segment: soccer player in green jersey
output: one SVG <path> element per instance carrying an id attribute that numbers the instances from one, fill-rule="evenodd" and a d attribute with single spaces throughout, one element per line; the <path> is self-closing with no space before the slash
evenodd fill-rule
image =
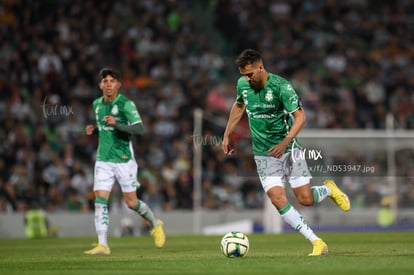
<path id="1" fill-rule="evenodd" d="M 290 83 L 285 79 L 275 74 L 265 71 L 261 54 L 255 50 L 245 49 L 235 61 L 242 76 L 237 81 L 237 96 L 231 110 L 223 138 L 222 149 L 226 155 L 232 155 L 234 151 L 230 144 L 230 135 L 245 111 L 247 112 L 252 141 L 253 151 L 259 177 L 264 190 L 280 214 L 283 220 L 300 233 L 313 244 L 313 249 L 309 256 L 320 256 L 328 253 L 328 248 L 325 242 L 316 235 L 298 211 L 288 202 L 284 186 L 284 179 L 288 180 L 299 203 L 306 206 L 310 206 L 319 203 L 328 196 L 344 211 L 350 211 L 350 203 L 348 197 L 336 185 L 332 180 L 326 180 L 323 185 L 310 187 L 311 176 L 305 159 L 292 157 L 292 152 L 302 149 L 296 137 L 304 125 L 306 120 L 305 112 L 295 91 Z"/>
<path id="2" fill-rule="evenodd" d="M 125 201 L 128 207 L 136 212 L 149 222 L 152 228 L 151 233 L 154 238 L 155 246 L 160 248 L 164 246 L 165 240 L 165 235 L 163 229 L 163 222 L 155 218 L 153 213 L 146 203 L 138 199 L 136 190 L 140 185 L 137 179 L 137 171 L 138 167 L 134 158 L 134 154 L 130 135 L 142 134 L 144 130 L 141 117 L 133 101 L 118 92 L 121 86 L 121 79 L 120 74 L 117 70 L 109 68 L 104 68 L 99 73 L 100 82 L 99 87 L 104 95 L 93 101 L 93 108 L 96 118 L 96 125 L 87 125 L 85 129 L 87 135 L 91 135 L 96 132 L 99 134 L 99 142 L 97 152 L 94 175 L 95 209 L 95 227 L 98 237 L 98 245 L 92 249 L 84 252 L 85 254 L 92 255 L 102 254 L 106 255 L 110 255 L 110 249 L 108 245 L 107 236 L 109 219 L 108 214 L 108 202 L 111 190 L 115 181 L 119 183 L 122 190 Z"/>

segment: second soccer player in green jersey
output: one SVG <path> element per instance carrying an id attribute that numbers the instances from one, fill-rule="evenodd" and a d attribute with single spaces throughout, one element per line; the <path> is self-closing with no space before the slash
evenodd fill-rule
<path id="1" fill-rule="evenodd" d="M 143 128 L 142 121 L 134 102 L 119 93 L 119 89 L 121 85 L 120 73 L 116 70 L 111 68 L 105 68 L 100 71 L 99 76 L 100 79 L 99 86 L 102 91 L 103 95 L 93 102 L 93 109 L 96 119 L 96 125 L 87 125 L 85 129 L 87 136 L 97 132 L 99 137 L 94 176 L 95 208 L 95 227 L 98 238 L 98 246 L 84 252 L 85 254 L 92 255 L 102 254 L 107 255 L 111 254 L 107 239 L 107 235 L 109 222 L 108 209 L 108 202 L 111 190 L 116 180 L 119 183 L 126 203 L 128 207 L 136 212 L 149 222 L 152 228 L 151 233 L 153 236 L 156 247 L 163 247 L 165 242 L 165 235 L 163 229 L 163 222 L 155 217 L 148 205 L 137 197 L 136 190 L 140 186 L 137 177 L 137 171 L 138 167 L 134 157 L 134 153 L 131 139 L 131 135 L 143 134 Z"/>

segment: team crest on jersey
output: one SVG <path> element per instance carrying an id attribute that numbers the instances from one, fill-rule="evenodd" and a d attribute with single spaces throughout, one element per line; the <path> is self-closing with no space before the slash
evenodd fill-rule
<path id="1" fill-rule="evenodd" d="M 116 105 L 114 105 L 111 111 L 112 116 L 113 115 L 117 115 L 119 110 L 118 111 L 118 106 Z"/>
<path id="2" fill-rule="evenodd" d="M 266 93 L 265 97 L 266 101 L 270 102 L 273 101 L 273 95 L 271 90 L 268 90 Z"/>

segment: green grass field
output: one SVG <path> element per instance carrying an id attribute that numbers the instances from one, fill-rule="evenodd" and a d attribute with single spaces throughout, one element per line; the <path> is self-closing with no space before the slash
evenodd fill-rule
<path id="1" fill-rule="evenodd" d="M 96 238 L 63 238 L 36 240 L 14 239 L 0 239 L 0 274 L 138 274 L 294 274 L 306 275 L 311 274 L 353 274 L 396 274 L 414 274 L 414 232 L 371 232 L 367 233 L 320 233 L 319 235 L 328 243 L 330 251 L 329 255 L 320 257 L 308 257 L 307 255 L 311 250 L 311 245 L 298 233 L 289 233 L 276 235 L 258 234 L 249 234 L 250 250 L 246 258 L 226 258 L 221 254 L 218 244 L 222 236 L 169 236 L 166 245 L 163 249 L 157 249 L 153 246 L 152 239 L 146 236 L 140 237 L 109 238 L 112 254 L 109 256 L 91 256 L 83 255 L 83 251 L 90 248 L 90 245 Z"/>

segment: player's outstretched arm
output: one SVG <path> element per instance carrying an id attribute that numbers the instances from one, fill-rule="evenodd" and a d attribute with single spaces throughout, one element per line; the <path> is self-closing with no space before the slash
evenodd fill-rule
<path id="1" fill-rule="evenodd" d="M 231 134 L 236 126 L 240 120 L 245 110 L 245 106 L 246 105 L 235 102 L 232 107 L 227 124 L 226 129 L 223 136 L 222 150 L 226 155 L 230 155 L 234 152 L 234 148 L 231 148 L 230 143 L 230 138 Z"/>

